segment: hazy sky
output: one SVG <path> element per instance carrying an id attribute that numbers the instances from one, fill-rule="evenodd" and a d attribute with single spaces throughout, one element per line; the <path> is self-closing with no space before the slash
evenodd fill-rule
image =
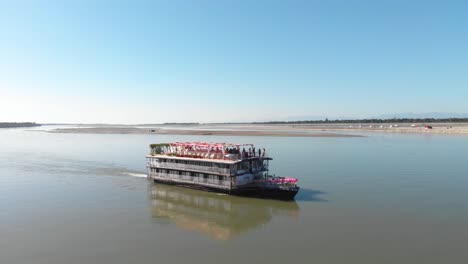
<path id="1" fill-rule="evenodd" d="M 364 117 L 399 112 L 468 112 L 468 1 L 376 1 L 332 1 L 239 1 L 194 1 L 94 1 L 0 1 L 0 121 L 134 123 L 280 120 L 291 117 L 328 116 Z"/>

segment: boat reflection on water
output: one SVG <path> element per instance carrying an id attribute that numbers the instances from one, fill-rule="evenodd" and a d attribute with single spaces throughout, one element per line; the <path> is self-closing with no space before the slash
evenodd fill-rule
<path id="1" fill-rule="evenodd" d="M 273 217 L 280 216 L 298 217 L 299 211 L 299 207 L 295 201 L 284 201 L 256 199 L 226 195 L 189 189 L 181 187 L 159 184 L 151 185 L 152 212 L 152 216 L 157 219 L 166 219 L 174 223 L 181 228 L 198 232 L 219 240 L 228 240 L 235 236 L 257 228 L 270 222 Z"/>

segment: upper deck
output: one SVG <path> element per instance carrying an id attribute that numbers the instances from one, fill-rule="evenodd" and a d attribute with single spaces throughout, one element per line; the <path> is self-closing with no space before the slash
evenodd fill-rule
<path id="1" fill-rule="evenodd" d="M 238 144 L 218 143 L 196 142 L 177 142 L 173 143 L 150 144 L 151 152 L 148 157 L 168 158 L 182 160 L 188 160 L 209 161 L 214 163 L 233 164 L 243 160 L 254 159 L 260 159 L 272 160 L 267 155 L 265 148 L 261 149 L 256 149 L 253 144 Z"/>

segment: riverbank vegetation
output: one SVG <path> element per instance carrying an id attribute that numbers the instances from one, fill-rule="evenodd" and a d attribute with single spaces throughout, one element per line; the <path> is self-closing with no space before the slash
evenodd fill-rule
<path id="1" fill-rule="evenodd" d="M 41 126 L 41 125 L 34 122 L 0 122 L 0 128 L 8 128 L 25 127 L 32 127 Z"/>

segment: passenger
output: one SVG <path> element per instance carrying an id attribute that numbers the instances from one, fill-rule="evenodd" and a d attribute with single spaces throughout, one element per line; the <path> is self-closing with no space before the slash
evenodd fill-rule
<path id="1" fill-rule="evenodd" d="M 266 151 L 264 147 L 263 149 L 263 156 L 267 155 L 266 154 Z"/>
<path id="2" fill-rule="evenodd" d="M 258 152 L 258 156 L 261 157 L 261 149 L 259 147 Z"/>
<path id="3" fill-rule="evenodd" d="M 255 158 L 256 150 L 255 152 L 255 147 L 253 147 L 253 155 Z"/>

